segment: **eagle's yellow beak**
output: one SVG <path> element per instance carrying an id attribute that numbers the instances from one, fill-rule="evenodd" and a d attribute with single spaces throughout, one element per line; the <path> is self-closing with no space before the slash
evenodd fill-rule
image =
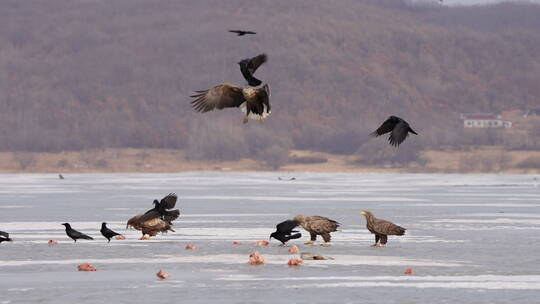
<path id="1" fill-rule="evenodd" d="M 360 214 L 362 215 L 366 215 L 366 212 L 365 211 L 361 211 Z"/>

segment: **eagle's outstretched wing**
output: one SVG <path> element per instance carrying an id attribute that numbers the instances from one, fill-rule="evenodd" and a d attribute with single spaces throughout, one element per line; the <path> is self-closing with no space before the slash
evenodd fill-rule
<path id="1" fill-rule="evenodd" d="M 222 109 L 232 107 L 239 107 L 245 100 L 242 88 L 225 83 L 225 84 L 218 85 L 208 90 L 202 91 L 195 91 L 198 92 L 190 97 L 197 98 L 190 103 L 197 112 L 207 112 L 217 108 L 218 109 Z"/>

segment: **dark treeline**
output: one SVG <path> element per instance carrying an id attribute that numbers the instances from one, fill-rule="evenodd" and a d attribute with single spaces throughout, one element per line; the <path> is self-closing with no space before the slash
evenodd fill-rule
<path id="1" fill-rule="evenodd" d="M 2 0 L 0 14 L 0 150 L 51 151 L 114 147 L 184 148 L 191 159 L 236 159 L 249 155 L 273 160 L 278 166 L 289 149 L 307 149 L 346 154 L 372 150 L 368 134 L 393 113 L 408 120 L 421 135 L 403 143 L 420 149 L 467 144 L 484 135 L 462 134 L 459 112 L 497 112 L 538 106 L 540 99 L 540 7 L 532 4 L 508 4 L 451 8 L 438 5 L 410 5 L 395 1 L 355 0 L 325 1 L 321 0 L 275 1 L 250 0 L 152 1 L 140 0 L 92 1 L 48 0 Z M 269 83 L 272 89 L 272 115 L 266 123 L 241 124 L 242 115 L 236 111 L 220 111 L 203 114 L 194 113 L 189 104 L 191 91 L 206 89 L 223 82 L 245 85 L 236 62 L 262 52 L 269 54 L 269 61 L 257 73 L 257 77 Z M 247 37 L 235 37 L 227 29 L 250 29 L 260 34 Z M 491 142 L 505 144 L 508 140 L 495 136 Z"/>

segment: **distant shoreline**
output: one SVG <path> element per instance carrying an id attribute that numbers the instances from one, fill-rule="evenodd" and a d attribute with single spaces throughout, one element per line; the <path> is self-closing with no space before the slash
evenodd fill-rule
<path id="1" fill-rule="evenodd" d="M 277 170 L 266 167 L 262 162 L 252 159 L 242 159 L 238 161 L 211 161 L 187 160 L 182 150 L 156 149 L 111 148 L 107 149 L 50 153 L 12 152 L 0 152 L 0 173 L 142 173 L 215 172 L 277 172 L 285 174 L 302 172 L 325 173 L 487 173 L 540 174 L 540 151 L 508 151 L 498 147 L 479 147 L 464 151 L 446 150 L 448 151 L 431 150 L 422 152 L 423 164 L 413 163 L 400 167 L 390 164 L 383 164 L 371 166 L 363 165 L 357 161 L 360 155 L 340 155 L 303 150 L 291 150 L 289 161 Z"/>

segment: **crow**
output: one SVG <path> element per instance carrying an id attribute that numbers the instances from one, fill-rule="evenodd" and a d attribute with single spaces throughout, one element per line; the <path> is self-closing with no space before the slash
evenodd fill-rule
<path id="1" fill-rule="evenodd" d="M 298 233 L 298 231 L 294 230 L 299 224 L 299 222 L 292 220 L 286 220 L 286 221 L 279 223 L 276 227 L 276 231 L 271 234 L 269 239 L 274 238 L 282 242 L 282 245 L 285 245 L 285 243 L 292 239 L 296 239 L 301 237 L 301 233 Z M 297 232 L 295 234 L 291 234 L 295 232 Z"/>
<path id="2" fill-rule="evenodd" d="M 244 78 L 245 78 L 249 85 L 255 87 L 261 85 L 262 81 L 254 77 L 253 75 L 258 68 L 267 61 L 267 55 L 263 53 L 259 55 L 252 58 L 247 58 L 242 60 L 238 63 L 240 67 L 241 72 Z"/>
<path id="3" fill-rule="evenodd" d="M 103 236 L 108 239 L 108 242 L 110 242 L 111 238 L 118 235 L 122 235 L 118 233 L 113 231 L 106 226 L 107 223 L 105 222 L 103 222 L 100 231 Z"/>
<path id="4" fill-rule="evenodd" d="M 391 132 L 388 140 L 391 145 L 396 147 L 400 145 L 407 137 L 409 132 L 413 134 L 418 135 L 410 126 L 405 120 L 396 116 L 390 116 L 378 129 L 370 134 L 372 136 L 377 137 L 387 133 Z"/>
<path id="5" fill-rule="evenodd" d="M 257 33 L 252 31 L 236 30 L 229 30 L 229 32 L 234 33 L 236 33 L 238 37 L 239 36 L 243 36 L 247 34 L 253 34 L 253 35 Z"/>
<path id="6" fill-rule="evenodd" d="M 59 179 L 63 180 L 64 178 L 65 177 L 61 174 L 59 174 Z"/>
<path id="7" fill-rule="evenodd" d="M 93 238 L 76 230 L 72 229 L 69 223 L 63 223 L 62 226 L 63 224 L 66 228 L 65 229 L 66 234 L 75 241 L 76 243 L 77 239 L 82 239 L 93 240 Z"/>
<path id="8" fill-rule="evenodd" d="M 180 212 L 178 209 L 172 210 L 168 210 L 175 207 L 178 198 L 175 193 L 171 193 L 159 201 L 157 199 L 153 201 L 154 208 L 149 210 L 140 218 L 140 222 L 145 222 L 152 219 L 159 218 L 163 220 L 172 225 L 172 221 L 176 220 L 180 216 Z"/>
<path id="9" fill-rule="evenodd" d="M 5 241 L 12 241 L 11 237 L 10 239 L 9 237 L 9 233 L 1 231 L 0 232 L 0 243 L 1 243 Z"/>
<path id="10" fill-rule="evenodd" d="M 175 207 L 178 198 L 176 194 L 171 193 L 159 201 L 157 200 L 153 200 L 154 207 L 146 212 L 147 213 L 137 215 L 129 219 L 125 228 L 131 227 L 141 231 L 143 235 L 155 236 L 159 232 L 165 233 L 168 231 L 174 231 L 172 228 L 172 221 L 176 220 L 180 215 L 180 211 L 178 209 L 172 210 L 168 210 Z"/>

